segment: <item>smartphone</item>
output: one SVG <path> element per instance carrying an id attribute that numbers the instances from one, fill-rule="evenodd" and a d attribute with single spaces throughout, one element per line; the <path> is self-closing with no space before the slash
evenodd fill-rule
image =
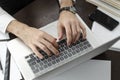
<path id="1" fill-rule="evenodd" d="M 91 14 L 90 13 L 89 18 L 90 20 L 98 22 L 100 24 L 111 31 L 116 28 L 119 23 L 119 22 L 114 19 L 113 18 L 98 10 L 96 10 Z"/>

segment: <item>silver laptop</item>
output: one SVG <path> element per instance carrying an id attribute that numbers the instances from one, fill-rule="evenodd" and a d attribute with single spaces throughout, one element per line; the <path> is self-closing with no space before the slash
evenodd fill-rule
<path id="1" fill-rule="evenodd" d="M 58 56 L 53 55 L 50 57 L 48 57 L 43 51 L 39 51 L 45 56 L 45 59 L 39 59 L 23 42 L 19 39 L 18 38 L 13 40 L 9 41 L 7 45 L 18 67 L 22 74 L 25 79 L 26 80 L 48 80 L 48 79 L 53 77 L 63 72 L 72 68 L 78 64 L 85 61 L 90 59 L 95 56 L 105 51 L 113 44 L 119 39 L 117 38 L 115 38 L 115 39 L 108 42 L 109 43 L 100 44 L 95 38 L 93 34 L 87 26 L 80 17 L 76 14 L 76 15 L 86 28 L 87 34 L 87 38 L 86 40 L 82 40 L 81 38 L 74 44 L 68 47 L 66 45 L 66 39 L 64 39 L 58 42 L 59 46 L 60 55 Z M 54 22 L 42 28 L 41 29 L 53 36 L 56 37 L 57 37 L 57 28 L 56 30 L 57 25 L 57 21 Z"/>

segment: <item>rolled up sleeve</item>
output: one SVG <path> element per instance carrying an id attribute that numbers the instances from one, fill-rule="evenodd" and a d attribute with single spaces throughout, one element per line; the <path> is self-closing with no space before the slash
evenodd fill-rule
<path id="1" fill-rule="evenodd" d="M 0 32 L 5 33 L 6 33 L 6 30 L 9 23 L 13 20 L 15 20 L 15 18 L 14 18 L 5 11 L 0 7 Z"/>

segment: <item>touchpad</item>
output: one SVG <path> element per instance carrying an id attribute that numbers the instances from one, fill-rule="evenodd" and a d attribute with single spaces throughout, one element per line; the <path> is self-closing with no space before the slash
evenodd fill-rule
<path id="1" fill-rule="evenodd" d="M 110 79 L 111 77 L 111 72 L 110 74 L 111 70 L 110 72 L 111 68 L 111 64 L 110 61 L 105 61 L 101 60 L 103 61 L 99 60 L 92 60 L 88 61 L 84 63 L 82 63 L 77 66 L 76 66 L 71 69 L 59 74 L 53 78 L 48 80 L 112 80 Z"/>

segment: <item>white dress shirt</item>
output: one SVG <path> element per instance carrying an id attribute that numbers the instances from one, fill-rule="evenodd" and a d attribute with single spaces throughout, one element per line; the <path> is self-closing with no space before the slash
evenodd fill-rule
<path id="1" fill-rule="evenodd" d="M 5 33 L 6 33 L 6 29 L 9 23 L 13 20 L 16 20 L 4 10 L 0 7 L 0 32 Z"/>

